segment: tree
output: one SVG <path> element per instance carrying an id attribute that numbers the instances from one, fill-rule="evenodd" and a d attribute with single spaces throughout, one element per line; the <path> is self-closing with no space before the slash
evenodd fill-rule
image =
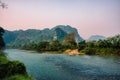
<path id="1" fill-rule="evenodd" d="M 103 40 L 99 40 L 97 43 L 97 46 L 101 48 L 104 48 L 104 41 Z"/>
<path id="2" fill-rule="evenodd" d="M 40 51 L 45 51 L 50 49 L 48 49 L 49 45 L 49 42 L 45 41 L 41 42 L 40 41 L 37 45 L 37 50 Z"/>
<path id="3" fill-rule="evenodd" d="M 112 47 L 113 48 L 120 49 L 120 34 L 119 34 L 115 36 L 107 39 L 107 40 L 111 41 Z"/>
<path id="4" fill-rule="evenodd" d="M 98 47 L 103 48 L 112 48 L 119 49 L 120 47 L 120 35 L 115 35 L 117 36 L 107 38 L 106 40 L 99 40 L 97 43 Z"/>
<path id="5" fill-rule="evenodd" d="M 69 43 L 63 42 L 62 43 L 62 49 L 63 51 L 67 49 L 72 49 L 73 46 Z"/>
<path id="6" fill-rule="evenodd" d="M 93 55 L 96 54 L 96 49 L 90 47 L 86 47 L 84 50 L 85 54 L 89 55 Z"/>
<path id="7" fill-rule="evenodd" d="M 70 33 L 69 35 L 68 33 L 63 42 L 63 45 L 67 48 L 68 46 L 69 49 L 73 49 L 77 48 L 76 38 L 75 37 L 75 33 Z"/>
<path id="8" fill-rule="evenodd" d="M 93 48 L 94 46 L 95 48 L 96 41 L 89 41 L 91 42 L 87 42 L 86 46 L 89 47 Z"/>
<path id="9" fill-rule="evenodd" d="M 83 41 L 78 43 L 78 50 L 81 50 L 85 48 L 86 47 L 86 43 L 85 40 Z"/>
<path id="10" fill-rule="evenodd" d="M 5 32 L 3 28 L 1 26 L 0 28 L 0 49 L 1 49 L 6 46 L 5 45 L 2 35 L 3 36 L 4 31 Z"/>
<path id="11" fill-rule="evenodd" d="M 50 45 L 50 50 L 55 51 L 60 51 L 61 49 L 61 45 L 59 41 L 57 40 L 53 41 Z"/>

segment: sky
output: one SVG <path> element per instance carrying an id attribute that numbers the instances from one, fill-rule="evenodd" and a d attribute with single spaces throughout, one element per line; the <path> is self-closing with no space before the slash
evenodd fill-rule
<path id="1" fill-rule="evenodd" d="M 81 37 L 82 37 L 85 39 L 89 38 L 92 35 L 102 35 L 107 37 L 112 36 L 119 34 L 120 34 L 120 0 L 0 0 L 5 3 L 6 3 L 8 8 L 6 9 L 2 9 L 0 6 L 0 26 L 3 27 L 3 28 L 11 31 L 15 30 L 24 29 L 22 30 L 31 29 L 39 29 L 41 30 L 45 28 L 52 28 L 57 25 L 69 25 L 73 27 L 77 28 L 78 31 Z"/>

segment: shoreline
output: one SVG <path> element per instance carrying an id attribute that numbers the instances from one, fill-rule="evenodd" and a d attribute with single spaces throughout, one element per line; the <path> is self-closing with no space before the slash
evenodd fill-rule
<path id="1" fill-rule="evenodd" d="M 76 51 L 76 53 L 73 52 L 78 49 L 74 49 L 72 50 L 68 49 L 64 51 L 39 51 L 26 49 L 19 49 L 21 50 L 25 50 L 29 51 L 38 52 L 40 54 L 66 54 L 72 56 L 77 55 L 90 55 L 88 54 L 84 53 L 86 52 L 80 51 Z M 99 56 L 120 56 L 120 55 L 112 53 L 108 53 L 96 52 L 96 54 L 90 54 L 91 57 L 92 56 L 96 55 Z M 69 51 L 67 52 L 65 51 L 70 50 L 70 53 Z"/>
<path id="2" fill-rule="evenodd" d="M 11 80 L 16 79 L 17 80 L 21 79 L 28 80 L 34 80 L 34 78 L 28 74 L 27 69 L 26 71 L 26 67 L 23 63 L 16 60 L 10 60 L 3 54 L 5 54 L 1 49 L 0 51 L 0 72 L 1 76 L 0 74 L 0 80 Z M 10 69 L 12 70 L 7 70 Z"/>
<path id="3" fill-rule="evenodd" d="M 112 53 L 104 52 L 97 52 L 94 54 L 86 54 L 83 50 L 79 51 L 76 53 L 70 54 L 72 53 L 67 52 L 67 54 L 65 51 L 69 50 L 73 51 L 77 49 L 70 50 L 72 49 L 68 49 L 64 51 L 40 51 L 27 49 L 22 49 L 18 48 L 20 50 L 24 50 L 28 51 L 37 52 L 40 54 L 61 54 L 74 55 L 88 55 L 92 56 L 96 55 L 101 56 L 120 56 L 119 54 Z M 6 48 L 9 49 L 14 49 L 12 48 Z M 17 48 L 13 48 L 16 49 L 17 49 Z"/>

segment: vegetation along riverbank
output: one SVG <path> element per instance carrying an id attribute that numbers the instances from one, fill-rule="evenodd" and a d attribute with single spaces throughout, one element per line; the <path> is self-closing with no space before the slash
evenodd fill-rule
<path id="1" fill-rule="evenodd" d="M 18 61 L 12 61 L 8 59 L 5 55 L 5 53 L 3 53 L 3 52 L 5 45 L 4 41 L 2 37 L 4 32 L 4 29 L 0 27 L 0 80 L 33 80 L 32 77 L 30 77 L 27 73 L 26 68 L 24 64 Z"/>
<path id="2" fill-rule="evenodd" d="M 32 77 L 31 77 L 27 74 L 25 65 L 22 63 L 18 61 L 11 61 L 6 57 L 2 51 L 0 51 L 0 80 L 33 80 Z"/>
<path id="3" fill-rule="evenodd" d="M 60 40 L 55 40 L 51 42 L 46 41 L 42 41 L 38 43 L 33 42 L 26 44 L 21 45 L 20 48 L 23 49 L 29 50 L 33 50 L 44 53 L 44 52 L 51 53 L 51 52 L 54 53 L 63 53 L 74 54 L 72 55 L 76 54 L 80 54 L 95 55 L 116 55 L 120 56 L 120 35 L 116 35 L 112 37 L 110 37 L 104 40 L 95 41 L 85 42 L 87 41 L 82 41 L 78 43 L 77 44 L 75 40 L 73 36 L 73 40 L 68 39 L 70 38 L 64 38 L 66 39 L 62 42 L 58 41 Z"/>
<path id="4" fill-rule="evenodd" d="M 66 52 L 71 55 L 72 54 L 80 54 L 97 55 L 120 55 L 120 34 L 113 36 L 107 38 L 103 36 L 99 36 L 91 37 L 92 38 L 88 40 L 84 40 L 78 33 L 77 29 L 69 25 L 58 25 L 50 29 L 46 29 L 40 30 L 30 29 L 23 31 L 25 30 L 11 31 L 13 32 L 5 30 L 4 39 L 7 46 L 7 48 L 16 48 L 28 50 L 32 50 L 37 51 L 41 53 L 56 53 L 60 54 L 62 53 L 66 53 Z"/>

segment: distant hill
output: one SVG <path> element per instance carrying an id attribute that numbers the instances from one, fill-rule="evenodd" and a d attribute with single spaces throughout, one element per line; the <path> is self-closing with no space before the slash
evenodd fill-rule
<path id="1" fill-rule="evenodd" d="M 53 41 L 55 36 L 56 36 L 59 41 L 63 41 L 67 34 L 71 33 L 75 33 L 76 40 L 79 42 L 83 40 L 78 33 L 76 28 L 74 28 L 68 25 L 67 26 L 63 25 L 59 25 L 52 28 L 53 29 L 49 29 L 47 28 L 42 30 L 30 29 L 24 31 L 24 30 L 11 31 L 5 30 L 5 32 L 4 37 L 3 37 L 6 44 L 17 44 L 28 43 L 32 42 L 47 41 Z"/>
<path id="2" fill-rule="evenodd" d="M 85 40 L 79 36 L 81 35 L 79 35 L 77 29 L 72 27 L 68 25 L 67 26 L 61 25 L 57 25 L 59 26 L 55 26 L 55 27 L 51 29 L 53 30 L 57 28 L 60 28 L 64 31 L 69 34 L 74 32 L 75 34 L 75 36 L 78 42 Z"/>
<path id="3" fill-rule="evenodd" d="M 3 38 L 5 42 L 6 43 L 10 43 L 14 42 L 19 34 L 23 32 L 22 30 L 16 31 L 11 31 L 5 30 L 5 32 Z"/>
<path id="4" fill-rule="evenodd" d="M 104 40 L 106 39 L 106 37 L 99 35 L 93 35 L 87 39 L 88 43 L 89 41 L 93 41 Z"/>

